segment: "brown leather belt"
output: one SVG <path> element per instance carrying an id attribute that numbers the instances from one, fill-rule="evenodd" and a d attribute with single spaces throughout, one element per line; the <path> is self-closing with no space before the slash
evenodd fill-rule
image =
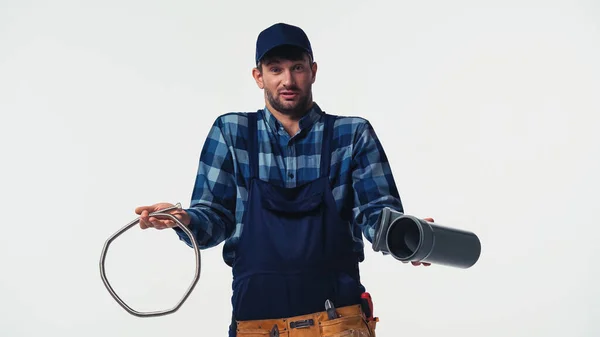
<path id="1" fill-rule="evenodd" d="M 355 334 L 347 334 L 347 336 L 375 337 L 374 330 L 377 320 L 367 323 L 364 316 L 360 305 L 345 306 L 335 309 L 339 317 L 335 319 L 329 319 L 325 311 L 287 318 L 243 321 L 237 321 L 237 337 L 263 336 L 267 337 L 271 336 L 278 337 L 308 337 L 335 336 L 340 333 L 349 331 Z"/>

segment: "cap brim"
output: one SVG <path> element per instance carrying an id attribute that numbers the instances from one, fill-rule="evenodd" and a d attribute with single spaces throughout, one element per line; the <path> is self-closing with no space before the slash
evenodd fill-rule
<path id="1" fill-rule="evenodd" d="M 280 43 L 282 44 L 277 44 L 270 47 L 261 54 L 257 60 L 257 64 L 262 61 L 265 55 L 266 55 L 274 49 L 279 48 L 277 47 L 289 46 L 296 47 L 310 54 L 311 51 L 305 48 L 305 46 L 299 44 L 289 43 Z"/>

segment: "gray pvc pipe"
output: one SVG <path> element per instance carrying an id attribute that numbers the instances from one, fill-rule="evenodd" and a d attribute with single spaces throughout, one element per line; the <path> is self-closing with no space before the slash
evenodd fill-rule
<path id="1" fill-rule="evenodd" d="M 389 253 L 396 259 L 404 262 L 415 261 L 466 269 L 474 265 L 479 259 L 481 252 L 481 243 L 478 237 L 472 232 L 438 225 L 413 216 L 396 212 L 386 207 L 382 212 L 382 222 L 386 222 L 387 232 L 385 236 L 385 245 Z"/>

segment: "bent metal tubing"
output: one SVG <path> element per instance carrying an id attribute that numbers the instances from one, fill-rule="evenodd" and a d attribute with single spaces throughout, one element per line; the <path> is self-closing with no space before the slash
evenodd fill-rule
<path id="1" fill-rule="evenodd" d="M 167 315 L 173 313 L 179 309 L 187 299 L 195 287 L 200 277 L 201 265 L 201 256 L 198 244 L 192 232 L 174 216 L 165 212 L 175 209 L 181 209 L 180 202 L 175 205 L 150 214 L 153 217 L 166 217 L 172 219 L 187 235 L 190 239 L 194 249 L 195 254 L 196 268 L 195 274 L 191 284 L 186 291 L 184 295 L 176 305 L 170 309 L 147 312 L 140 312 L 133 309 L 124 302 L 116 293 L 110 284 L 106 276 L 105 269 L 105 261 L 107 252 L 110 245 L 116 238 L 140 222 L 139 217 L 129 223 L 106 240 L 102 252 L 100 262 L 100 273 L 105 286 L 111 295 L 117 302 L 122 307 L 131 314 L 138 317 L 153 317 Z"/>

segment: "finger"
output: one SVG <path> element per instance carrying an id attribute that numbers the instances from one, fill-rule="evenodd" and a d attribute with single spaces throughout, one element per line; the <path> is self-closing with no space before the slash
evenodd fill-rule
<path id="1" fill-rule="evenodd" d="M 431 264 L 432 263 L 427 263 L 423 262 L 422 264 L 425 266 L 430 266 Z"/>
<path id="2" fill-rule="evenodd" d="M 419 266 L 421 263 L 417 261 L 411 261 L 411 264 L 414 266 Z"/>
<path id="3" fill-rule="evenodd" d="M 148 223 L 149 223 L 151 227 L 160 227 L 162 222 L 155 217 L 149 217 L 148 219 Z"/>
<path id="4" fill-rule="evenodd" d="M 178 226 L 178 225 L 177 221 L 176 221 L 170 217 L 156 217 L 162 220 L 161 222 L 167 227 L 173 227 Z M 182 211 L 174 210 L 167 213 L 170 215 L 180 222 L 183 222 L 184 212 Z"/>
<path id="5" fill-rule="evenodd" d="M 145 229 L 149 227 L 149 226 L 146 220 L 143 216 L 144 215 L 140 215 L 139 220 L 139 224 L 142 229 Z"/>
<path id="6" fill-rule="evenodd" d="M 158 219 L 153 222 L 155 228 L 161 230 L 159 229 L 164 229 L 168 227 L 169 227 L 169 220 L 158 220 Z"/>
<path id="7" fill-rule="evenodd" d="M 183 224 L 184 226 L 184 212 L 182 211 L 178 211 L 178 212 L 173 214 L 173 215 L 179 222 L 178 224 L 178 222 L 172 219 L 169 220 L 169 225 L 170 227 L 174 227 L 179 226 L 179 223 Z"/>
<path id="8" fill-rule="evenodd" d="M 147 228 L 150 227 L 152 227 L 152 225 L 149 220 L 149 214 L 147 210 L 143 210 L 141 213 L 140 218 L 140 223 L 144 224 Z"/>
<path id="9" fill-rule="evenodd" d="M 168 220 L 164 221 L 162 225 L 163 225 L 163 229 L 176 227 L 177 225 L 177 223 L 175 221 L 171 220 Z"/>
<path id="10" fill-rule="evenodd" d="M 174 223 L 175 222 L 170 219 L 166 219 L 166 220 L 158 218 L 159 217 L 150 217 L 149 220 L 153 227 L 163 229 L 163 228 L 172 227 Z"/>
<path id="11" fill-rule="evenodd" d="M 423 219 L 427 221 L 430 222 L 434 222 L 434 219 L 429 217 Z"/>

